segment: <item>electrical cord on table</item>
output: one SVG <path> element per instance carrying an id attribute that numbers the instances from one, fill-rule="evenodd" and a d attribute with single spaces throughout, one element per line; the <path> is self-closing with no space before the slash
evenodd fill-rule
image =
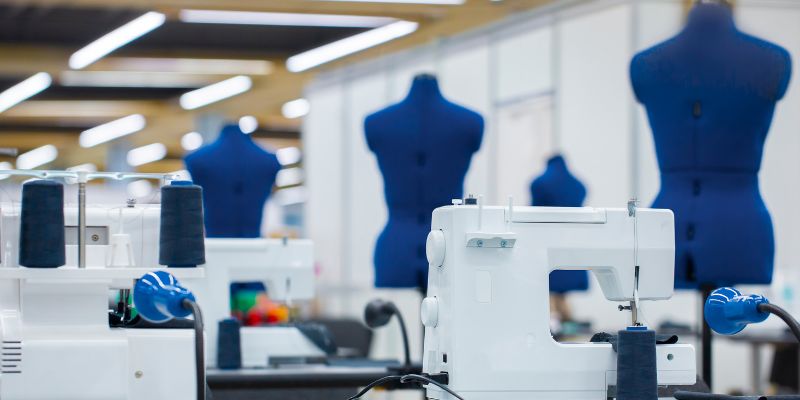
<path id="1" fill-rule="evenodd" d="M 415 374 L 409 374 L 405 375 L 392 375 L 381 378 L 367 385 L 359 392 L 355 395 L 349 398 L 348 400 L 355 400 L 359 399 L 372 389 L 383 384 L 391 382 L 407 383 L 432 384 L 438 387 L 460 400 L 464 400 L 464 398 L 446 386 L 427 376 Z"/>
<path id="2" fill-rule="evenodd" d="M 188 299 L 184 299 L 182 305 L 186 308 L 191 309 L 194 319 L 195 347 L 196 380 L 197 400 L 206 400 L 206 387 L 204 346 L 203 321 L 201 310 L 197 303 Z"/>
<path id="3" fill-rule="evenodd" d="M 774 315 L 778 317 L 784 321 L 789 327 L 793 333 L 796 338 L 800 341 L 800 325 L 797 320 L 793 317 L 787 311 L 780 307 L 776 305 L 768 303 L 763 303 L 758 305 L 758 311 L 762 312 L 766 312 Z"/>

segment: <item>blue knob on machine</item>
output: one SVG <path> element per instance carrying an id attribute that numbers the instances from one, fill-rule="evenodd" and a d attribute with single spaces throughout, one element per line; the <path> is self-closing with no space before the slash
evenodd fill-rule
<path id="1" fill-rule="evenodd" d="M 768 318 L 769 312 L 762 312 L 757 309 L 760 304 L 768 304 L 769 302 L 765 297 L 758 295 L 752 295 L 746 296 L 734 288 L 726 287 L 722 287 L 712 292 L 706 301 L 704 307 L 705 318 L 711 329 L 718 333 L 726 335 L 733 335 L 743 330 L 748 324 L 762 322 Z"/>
<path id="2" fill-rule="evenodd" d="M 175 318 L 182 318 L 190 315 L 192 310 L 182 305 L 185 298 L 195 302 L 194 295 L 187 289 L 182 286 L 174 276 L 165 271 L 155 271 L 143 275 L 136 283 L 133 290 L 133 301 L 140 316 L 148 321 L 156 323 L 163 323 Z"/>

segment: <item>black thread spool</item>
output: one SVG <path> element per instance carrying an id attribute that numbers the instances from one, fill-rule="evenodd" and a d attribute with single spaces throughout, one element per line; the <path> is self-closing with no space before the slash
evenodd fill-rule
<path id="1" fill-rule="evenodd" d="M 239 321 L 232 318 L 220 320 L 218 324 L 217 363 L 218 369 L 238 369 L 242 367 L 241 344 L 240 329 L 241 325 Z"/>
<path id="2" fill-rule="evenodd" d="M 57 268 L 65 264 L 64 190 L 62 183 L 50 180 L 33 180 L 23 184 L 22 192 L 19 245 L 19 265 L 31 268 Z"/>
<path id="3" fill-rule="evenodd" d="M 618 332 L 617 361 L 617 400 L 658 400 L 657 374 L 656 345 L 655 332 L 644 327 L 636 326 Z"/>
<path id="4" fill-rule="evenodd" d="M 160 242 L 159 257 L 159 264 L 171 267 L 194 267 L 205 263 L 202 188 L 189 181 L 173 181 L 170 185 L 162 187 L 161 200 Z"/>

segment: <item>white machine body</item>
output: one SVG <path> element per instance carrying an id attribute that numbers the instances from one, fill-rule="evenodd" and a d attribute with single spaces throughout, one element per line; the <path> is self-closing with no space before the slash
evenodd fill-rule
<path id="1" fill-rule="evenodd" d="M 260 282 L 264 284 L 271 299 L 291 304 L 295 300 L 309 300 L 314 298 L 314 259 L 312 241 L 305 239 L 243 239 L 209 238 L 206 242 L 206 280 L 186 282 L 186 286 L 193 291 L 204 314 L 207 338 L 207 366 L 216 367 L 218 321 L 231 317 L 230 300 L 230 284 L 237 282 Z M 242 366 L 246 368 L 266 368 L 271 357 L 320 357 L 326 354 L 296 328 L 291 326 L 266 326 L 262 327 L 241 327 L 241 341 Z"/>
<path id="2" fill-rule="evenodd" d="M 2 362 L 0 366 L 0 400 L 195 400 L 194 333 L 192 329 L 132 329 L 110 328 L 108 313 L 111 290 L 132 288 L 135 280 L 149 271 L 165 268 L 158 265 L 159 222 L 160 206 L 115 207 L 87 206 L 87 268 L 77 268 L 77 208 L 65 208 L 66 238 L 66 266 L 49 269 L 26 268 L 18 266 L 19 205 L 1 204 L 0 209 L 0 241 L 2 248 L 0 271 L 0 338 L 2 345 Z M 119 231 L 120 223 L 130 238 L 129 252 L 134 265 L 110 267 L 111 253 L 110 237 Z M 180 280 L 201 279 L 204 273 L 203 268 L 169 269 Z"/>
<path id="3" fill-rule="evenodd" d="M 616 384 L 616 354 L 609 343 L 557 343 L 550 333 L 549 275 L 554 269 L 591 270 L 599 283 L 605 297 L 612 301 L 667 300 L 673 294 L 674 254 L 674 223 L 670 210 L 634 209 L 515 207 L 459 205 L 439 208 L 434 211 L 427 249 L 429 264 L 429 289 L 422 305 L 422 318 L 425 329 L 423 369 L 428 373 L 447 372 L 449 387 L 470 400 L 606 400 L 608 387 Z M 658 381 L 660 385 L 694 384 L 696 376 L 695 352 L 691 344 L 657 345 Z M 427 385 L 427 398 L 443 400 L 454 398 L 432 385 Z"/>

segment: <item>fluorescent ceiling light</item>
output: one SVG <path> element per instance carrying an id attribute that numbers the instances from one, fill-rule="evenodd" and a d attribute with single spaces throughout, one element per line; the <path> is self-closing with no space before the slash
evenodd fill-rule
<path id="1" fill-rule="evenodd" d="M 303 169 L 295 167 L 296 168 L 292 168 L 282 169 L 277 173 L 276 180 L 276 186 L 281 187 L 291 186 L 301 184 L 303 181 Z"/>
<path id="2" fill-rule="evenodd" d="M 188 151 L 192 151 L 200 148 L 203 144 L 204 140 L 201 134 L 197 132 L 192 131 L 187 133 L 182 136 L 181 141 L 181 145 L 184 149 Z"/>
<path id="3" fill-rule="evenodd" d="M 83 172 L 97 172 L 97 169 L 98 170 L 96 165 L 92 163 L 84 163 L 86 164 L 82 164 L 67 168 L 66 170 L 68 171 Z"/>
<path id="4" fill-rule="evenodd" d="M 58 151 L 56 147 L 52 145 L 45 145 L 29 151 L 18 156 L 16 164 L 18 169 L 32 169 L 51 162 L 55 160 L 58 155 Z"/>
<path id="5" fill-rule="evenodd" d="M 310 105 L 309 101 L 303 98 L 290 101 L 283 104 L 281 109 L 283 117 L 290 119 L 298 118 L 306 115 L 310 110 Z"/>
<path id="6" fill-rule="evenodd" d="M 179 99 L 181 107 L 187 110 L 193 110 L 207 105 L 248 91 L 252 86 L 252 80 L 246 76 L 241 75 L 183 94 Z"/>
<path id="7" fill-rule="evenodd" d="M 182 88 L 193 88 L 205 86 L 219 79 L 209 75 L 168 72 L 115 71 L 65 71 L 60 74 L 59 83 L 63 86 L 113 87 L 125 87 Z"/>
<path id="8" fill-rule="evenodd" d="M 240 129 L 243 133 L 248 134 L 255 132 L 258 128 L 259 124 L 257 118 L 251 115 L 247 115 L 240 118 L 238 123 Z"/>
<path id="9" fill-rule="evenodd" d="M 1 113 L 48 88 L 52 82 L 51 76 L 48 73 L 40 72 L 11 87 L 0 93 L 0 113 Z"/>
<path id="10" fill-rule="evenodd" d="M 82 69 L 93 63 L 117 49 L 157 28 L 165 22 L 166 18 L 164 14 L 156 12 L 148 12 L 143 15 L 133 20 L 105 35 L 72 54 L 69 60 L 69 67 L 75 69 Z"/>
<path id="11" fill-rule="evenodd" d="M 299 148 L 295 147 L 288 147 L 277 150 L 276 155 L 280 164 L 283 165 L 289 165 L 298 163 L 301 159 L 301 152 Z"/>
<path id="12" fill-rule="evenodd" d="M 174 171 L 168 174 L 172 176 L 174 181 L 175 180 L 186 180 L 191 181 L 191 176 L 188 170 L 183 169 L 183 170 Z"/>
<path id="13" fill-rule="evenodd" d="M 139 166 L 160 160 L 166 157 L 167 153 L 167 147 L 161 143 L 153 143 L 148 145 L 147 145 L 130 150 L 127 155 L 127 161 L 130 166 Z"/>
<path id="14" fill-rule="evenodd" d="M 9 170 L 14 169 L 13 165 L 9 162 L 0 162 L 0 171 L 3 170 Z M 0 175 L 0 180 L 2 180 L 7 178 L 11 175 L 4 174 L 6 175 Z"/>
<path id="15" fill-rule="evenodd" d="M 182 22 L 191 23 L 259 25 L 286 26 L 340 27 L 373 28 L 383 26 L 396 20 L 389 17 L 346 15 L 318 14 L 290 13 L 243 11 L 208 10 L 186 9 L 180 11 L 179 18 Z"/>
<path id="16" fill-rule="evenodd" d="M 153 192 L 153 187 L 152 183 L 145 179 L 133 181 L 127 185 L 127 191 L 129 195 L 134 198 L 140 198 L 145 197 L 149 195 Z"/>
<path id="17" fill-rule="evenodd" d="M 459 5 L 464 4 L 466 0 L 316 0 L 319 1 L 327 1 L 350 2 L 380 3 L 387 3 L 410 4 L 420 4 L 443 5 Z"/>
<path id="18" fill-rule="evenodd" d="M 146 121 L 145 117 L 139 114 L 133 114 L 90 129 L 82 132 L 79 138 L 80 145 L 85 148 L 92 147 L 142 130 L 146 125 Z"/>
<path id="19" fill-rule="evenodd" d="M 274 66 L 272 62 L 264 60 L 226 59 L 184 58 L 126 57 L 110 57 L 99 62 L 96 66 L 109 71 L 128 71 L 174 73 L 197 74 L 238 75 L 266 75 L 272 72 Z"/>
<path id="20" fill-rule="evenodd" d="M 418 27 L 418 23 L 409 21 L 398 21 L 388 25 L 357 34 L 317 48 L 298 54 L 287 59 L 286 66 L 289 71 L 294 72 L 301 72 L 331 61 L 375 46 L 398 38 L 413 33 Z"/>
<path id="21" fill-rule="evenodd" d="M 303 203 L 307 200 L 307 191 L 305 187 L 299 186 L 300 187 L 295 187 L 277 190 L 275 194 L 275 199 L 279 204 L 284 206 Z"/>

